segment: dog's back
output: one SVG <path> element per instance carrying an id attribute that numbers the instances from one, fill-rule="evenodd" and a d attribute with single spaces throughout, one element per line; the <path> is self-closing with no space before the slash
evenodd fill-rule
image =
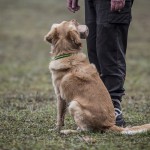
<path id="1" fill-rule="evenodd" d="M 54 80 L 55 89 L 59 89 L 60 94 L 62 98 L 66 100 L 68 103 L 74 100 L 78 102 L 82 108 L 84 112 L 84 113 L 89 116 L 85 118 L 88 120 L 88 124 L 91 124 L 91 126 L 96 126 L 93 128 L 98 128 L 109 127 L 115 124 L 115 117 L 113 105 L 110 97 L 109 94 L 100 78 L 95 66 L 94 65 L 89 63 L 86 57 L 83 53 L 77 53 L 79 54 L 74 54 L 73 56 L 66 58 L 62 60 L 58 60 L 50 64 L 50 68 L 53 75 L 52 76 L 55 81 Z M 55 68 L 52 67 L 55 66 Z"/>

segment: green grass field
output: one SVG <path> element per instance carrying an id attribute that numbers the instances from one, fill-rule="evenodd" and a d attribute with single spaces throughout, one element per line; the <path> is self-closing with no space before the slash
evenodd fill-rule
<path id="1" fill-rule="evenodd" d="M 63 150 L 70 149 L 81 150 L 87 149 L 96 150 L 126 150 L 130 149 L 139 150 L 150 150 L 150 132 L 138 135 L 131 136 L 121 135 L 114 133 L 82 133 L 74 135 L 60 135 L 59 133 L 47 131 L 55 126 L 56 116 L 56 111 L 55 96 L 51 82 L 51 77 L 48 69 L 48 65 L 50 60 L 49 54 L 50 46 L 43 41 L 43 37 L 48 31 L 53 23 L 76 18 L 80 23 L 84 23 L 84 12 L 83 1 L 81 0 L 81 11 L 75 14 L 70 13 L 66 8 L 66 4 L 65 1 L 55 0 L 14 0 L 0 0 L 0 149 L 5 150 Z M 129 31 L 129 35 L 127 55 L 127 74 L 125 86 L 126 90 L 126 95 L 124 98 L 122 103 L 125 120 L 126 120 L 128 126 L 139 125 L 146 123 L 150 123 L 150 43 L 150 16 L 149 12 L 150 0 L 136 0 L 133 9 L 133 20 Z M 64 129 L 73 129 L 76 127 L 73 121 L 69 115 L 67 115 Z M 86 141 L 85 139 L 87 136 L 93 139 L 92 141 Z M 86 51 L 85 41 L 83 49 Z"/>

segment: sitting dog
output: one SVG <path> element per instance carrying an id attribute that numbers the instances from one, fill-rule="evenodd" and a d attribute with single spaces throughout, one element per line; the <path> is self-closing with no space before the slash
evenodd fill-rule
<path id="1" fill-rule="evenodd" d="M 110 130 L 111 131 L 115 131 L 124 134 L 134 134 L 144 132 L 150 130 L 150 124 L 146 124 L 141 126 L 137 126 L 130 128 L 125 128 L 119 127 L 115 125 L 115 113 L 111 98 L 98 73 L 95 66 L 92 64 L 90 64 L 85 54 L 81 50 L 82 45 L 80 37 L 86 38 L 88 32 L 86 27 L 83 29 L 75 19 L 70 21 L 64 21 L 59 24 L 53 24 L 51 29 L 45 37 L 45 40 L 51 44 L 51 54 L 53 58 L 49 65 L 49 68 L 52 74 L 52 80 L 54 88 L 57 98 L 57 125 L 56 129 L 60 130 L 61 133 L 77 132 L 79 130 L 61 130 L 61 127 L 64 125 L 64 120 L 66 108 L 68 106 L 69 111 L 71 115 L 74 119 L 80 131 L 91 131 L 95 130 L 104 131 Z"/>

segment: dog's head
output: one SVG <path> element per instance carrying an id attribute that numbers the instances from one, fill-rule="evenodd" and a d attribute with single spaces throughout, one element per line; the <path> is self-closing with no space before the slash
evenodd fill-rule
<path id="1" fill-rule="evenodd" d="M 51 49 L 53 55 L 57 55 L 62 53 L 69 52 L 79 51 L 80 50 L 82 45 L 81 42 L 81 35 L 82 37 L 82 38 L 86 38 L 86 35 L 89 33 L 84 30 L 88 30 L 89 29 L 84 26 L 82 28 L 76 20 L 72 20 L 70 21 L 64 21 L 59 24 L 53 24 L 50 30 L 45 37 L 45 40 L 49 42 L 51 45 L 52 46 Z M 82 33 L 85 32 L 85 34 Z M 85 36 L 83 36 L 84 34 Z"/>

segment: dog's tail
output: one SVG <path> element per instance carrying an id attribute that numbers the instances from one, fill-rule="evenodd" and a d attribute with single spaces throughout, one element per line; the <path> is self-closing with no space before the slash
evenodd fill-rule
<path id="1" fill-rule="evenodd" d="M 143 124 L 145 125 L 137 126 L 129 127 L 125 128 L 119 127 L 115 125 L 111 127 L 110 128 L 111 132 L 112 131 L 118 132 L 122 134 L 132 135 L 140 133 L 144 133 L 145 132 L 150 131 L 150 124 Z"/>

